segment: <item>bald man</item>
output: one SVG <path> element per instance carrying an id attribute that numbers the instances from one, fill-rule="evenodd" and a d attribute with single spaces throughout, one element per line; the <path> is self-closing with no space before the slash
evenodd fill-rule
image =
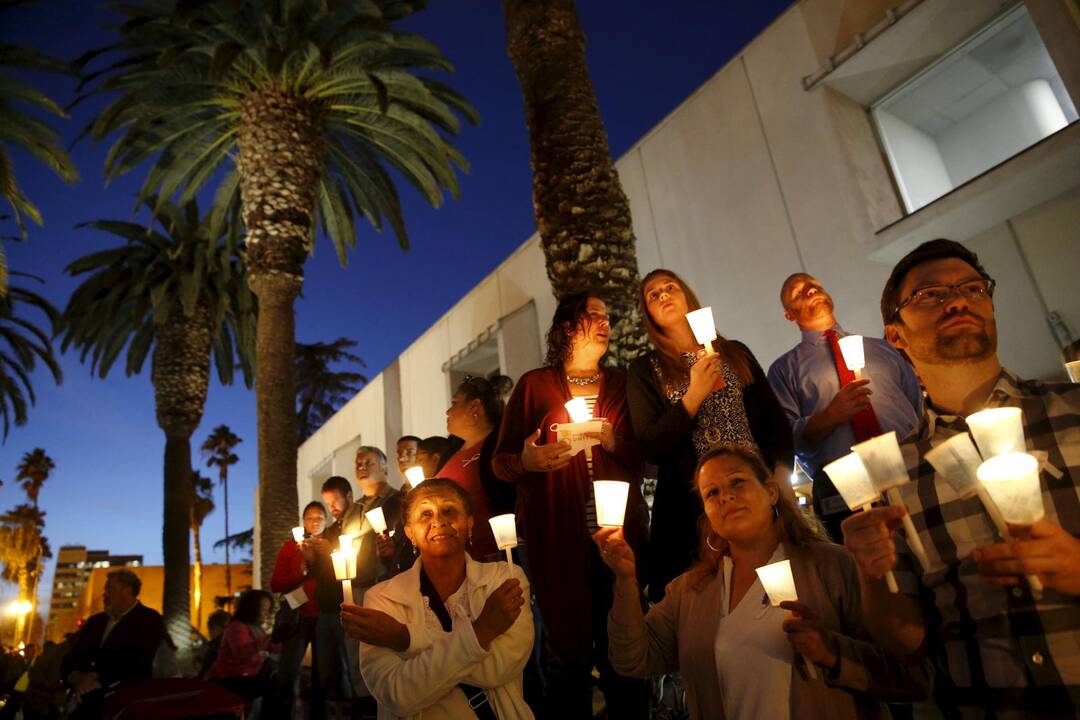
<path id="1" fill-rule="evenodd" d="M 817 279 L 807 273 L 796 273 L 786 279 L 780 292 L 785 318 L 799 327 L 802 337 L 799 344 L 776 360 L 769 369 L 769 382 L 792 424 L 797 461 L 813 481 L 813 507 L 832 539 L 841 543 L 840 523 L 851 513 L 823 469 L 826 464 L 848 453 L 852 445 L 882 432 L 895 431 L 901 440 L 914 430 L 921 416 L 922 396 L 919 384 L 911 365 L 884 339 L 864 337 L 865 366 L 862 379 L 856 379 L 839 352 L 838 340 L 848 334 L 836 321 L 833 300 Z"/>

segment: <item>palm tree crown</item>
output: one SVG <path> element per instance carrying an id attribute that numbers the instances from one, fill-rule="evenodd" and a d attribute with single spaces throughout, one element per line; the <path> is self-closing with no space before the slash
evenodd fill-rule
<path id="1" fill-rule="evenodd" d="M 39 494 L 43 484 L 55 467 L 55 463 L 42 448 L 37 448 L 25 454 L 17 467 L 16 479 L 21 485 L 32 505 L 37 508 Z"/>
<path id="2" fill-rule="evenodd" d="M 331 370 L 331 364 L 347 362 L 366 367 L 364 360 L 347 349 L 357 346 L 357 341 L 346 338 L 340 338 L 330 343 L 296 343 L 296 382 L 299 441 L 303 442 L 328 420 L 342 405 L 353 397 L 367 381 L 367 377 L 360 373 Z"/>
<path id="3" fill-rule="evenodd" d="M 0 294 L 0 415 L 3 427 L 3 439 L 7 438 L 11 425 L 24 425 L 28 418 L 28 410 L 36 400 L 30 376 L 39 361 L 45 365 L 57 383 L 62 381 L 62 373 L 53 350 L 51 335 L 59 320 L 59 314 L 55 307 L 43 297 L 25 288 L 9 287 L 7 294 Z M 22 307 L 31 307 L 45 314 L 51 327 L 48 333 L 21 315 L 19 311 Z"/>

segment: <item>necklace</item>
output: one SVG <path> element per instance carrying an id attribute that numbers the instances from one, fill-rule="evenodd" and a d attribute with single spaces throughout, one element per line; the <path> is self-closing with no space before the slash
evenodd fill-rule
<path id="1" fill-rule="evenodd" d="M 581 386 L 586 386 L 594 384 L 598 382 L 601 376 L 600 370 L 595 373 L 595 374 L 589 377 L 575 377 L 568 375 L 565 376 L 568 383 L 572 385 Z"/>

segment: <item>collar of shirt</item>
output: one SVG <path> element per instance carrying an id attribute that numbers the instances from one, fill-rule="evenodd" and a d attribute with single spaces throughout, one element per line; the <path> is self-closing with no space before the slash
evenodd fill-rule
<path id="1" fill-rule="evenodd" d="M 126 610 L 122 613 L 115 616 L 110 613 L 107 610 L 106 613 L 111 623 L 115 623 L 117 622 L 129 613 L 139 604 L 139 600 L 137 598 L 134 603 Z"/>
<path id="2" fill-rule="evenodd" d="M 801 330 L 801 342 L 810 345 L 817 345 L 824 342 L 824 333 L 828 331 L 814 330 Z M 844 337 L 849 334 L 837 323 L 830 329 L 836 332 L 838 337 Z"/>

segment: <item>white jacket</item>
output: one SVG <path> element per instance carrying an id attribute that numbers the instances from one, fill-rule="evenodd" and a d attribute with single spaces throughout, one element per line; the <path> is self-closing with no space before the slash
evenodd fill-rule
<path id="1" fill-rule="evenodd" d="M 425 622 L 426 607 L 419 588 L 421 561 L 417 560 L 411 569 L 369 589 L 364 598 L 364 606 L 385 612 L 408 627 L 411 645 L 404 653 L 361 643 L 360 668 L 365 683 L 379 703 L 378 720 L 421 719 L 424 709 L 436 703 L 462 683 L 485 689 L 488 701 L 500 720 L 531 720 L 535 717 L 522 696 L 522 674 L 534 642 L 533 620 L 529 602 L 529 586 L 522 569 L 504 562 L 480 563 L 467 556 L 466 569 L 469 618 L 453 615 L 451 634 L 432 637 Z M 486 651 L 481 647 L 472 628 L 472 621 L 479 617 L 489 595 L 512 576 L 520 581 L 526 600 L 522 611 L 510 629 L 497 637 Z"/>

